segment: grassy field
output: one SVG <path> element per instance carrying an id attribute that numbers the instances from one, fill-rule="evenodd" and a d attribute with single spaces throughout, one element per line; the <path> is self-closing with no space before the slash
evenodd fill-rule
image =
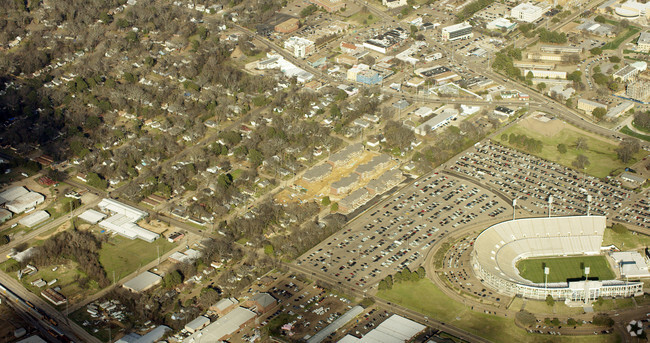
<path id="1" fill-rule="evenodd" d="M 364 25 L 368 26 L 371 25 L 380 20 L 380 18 L 376 15 L 371 14 L 373 13 L 361 11 L 349 17 L 347 21 L 353 21 L 358 24 L 360 25 Z M 365 25 L 364 23 L 365 20 Z"/>
<path id="2" fill-rule="evenodd" d="M 571 316 L 576 316 L 585 313 L 581 307 L 572 307 L 566 306 L 563 302 L 556 301 L 553 306 L 549 306 L 545 301 L 530 300 L 528 299 L 524 300 L 523 298 L 514 298 L 512 302 L 509 307 L 510 310 L 518 311 L 523 308 L 528 311 L 535 314 L 553 314 Z"/>
<path id="3" fill-rule="evenodd" d="M 512 318 L 499 317 L 475 312 L 463 305 L 450 299 L 436 286 L 430 280 L 425 279 L 415 282 L 405 282 L 394 285 L 393 289 L 378 292 L 378 297 L 411 309 L 435 319 L 455 326 L 473 334 L 481 336 L 494 342 L 549 342 L 549 337 L 530 333 L 516 326 Z M 553 342 L 616 342 L 619 337 L 612 335 L 589 336 L 553 336 Z"/>
<path id="4" fill-rule="evenodd" d="M 614 50 L 618 49 L 619 45 L 624 41 L 636 34 L 639 33 L 639 29 L 635 27 L 629 27 L 625 33 L 626 34 L 619 35 L 613 40 L 609 42 L 602 47 L 603 50 Z"/>
<path id="5" fill-rule="evenodd" d="M 650 245 L 650 236 L 640 234 L 630 231 L 623 233 L 617 233 L 610 229 L 606 229 L 604 233 L 603 241 L 602 245 L 605 246 L 614 245 L 618 248 L 622 250 L 629 250 L 642 248 Z"/>
<path id="6" fill-rule="evenodd" d="M 579 154 L 585 155 L 589 159 L 590 164 L 585 170 L 586 174 L 601 178 L 613 174 L 617 174 L 623 171 L 627 165 L 621 162 L 617 157 L 616 150 L 618 146 L 612 142 L 611 143 L 592 137 L 585 132 L 573 127 L 568 126 L 550 137 L 524 127 L 518 124 L 508 129 L 504 133 L 508 134 L 512 133 L 525 135 L 543 142 L 543 147 L 541 153 L 534 153 L 532 154 L 550 161 L 553 161 L 571 168 L 573 162 Z M 588 149 L 582 150 L 575 149 L 575 142 L 582 137 L 587 140 Z M 564 154 L 560 154 L 557 150 L 558 144 L 565 144 L 569 150 Z M 645 155 L 645 151 L 640 151 L 628 165 L 632 164 Z M 502 140 L 500 135 L 497 141 L 507 146 L 517 148 L 506 141 Z"/>
<path id="7" fill-rule="evenodd" d="M 632 130 L 627 126 L 624 126 L 620 131 L 620 132 L 630 136 L 638 138 L 642 140 L 649 141 L 650 141 L 650 135 L 646 135 L 640 134 Z"/>
<path id="8" fill-rule="evenodd" d="M 158 245 L 160 256 L 172 249 L 176 244 L 170 243 L 164 238 L 160 238 L 153 243 L 149 243 L 139 239 L 131 240 L 118 235 L 109 237 L 108 242 L 103 243 L 100 253 L 100 261 L 106 271 L 106 276 L 112 281 L 114 271 L 115 277 L 117 281 L 157 258 L 158 254 Z"/>
<path id="9" fill-rule="evenodd" d="M 581 270 L 581 264 L 590 268 L 589 279 L 609 280 L 615 278 L 615 274 L 610 268 L 605 256 L 580 256 L 578 257 L 542 258 L 534 259 L 528 259 L 522 260 L 517 263 L 517 267 L 522 277 L 536 283 L 543 283 L 545 278 L 544 271 L 544 265 L 551 269 L 548 278 L 548 282 L 563 282 L 569 279 L 575 279 L 585 277 L 583 268 Z"/>

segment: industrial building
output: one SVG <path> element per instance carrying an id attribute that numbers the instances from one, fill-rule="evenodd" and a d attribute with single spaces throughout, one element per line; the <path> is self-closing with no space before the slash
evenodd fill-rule
<path id="1" fill-rule="evenodd" d="M 162 277 L 149 271 L 145 271 L 132 279 L 124 283 L 123 286 L 126 289 L 132 292 L 138 293 L 144 291 L 145 291 L 158 284 L 162 281 Z"/>
<path id="2" fill-rule="evenodd" d="M 45 221 L 50 218 L 50 214 L 44 210 L 40 210 L 30 214 L 19 221 L 19 224 L 23 225 L 29 228 L 33 227 Z"/>
<path id="3" fill-rule="evenodd" d="M 10 202 L 25 194 L 29 193 L 29 189 L 28 191 L 25 187 L 19 186 L 15 186 L 17 187 L 12 187 L 0 193 L 0 204 L 2 204 Z"/>
<path id="4" fill-rule="evenodd" d="M 160 235 L 151 231 L 145 229 L 137 225 L 136 222 L 147 216 L 147 212 L 142 211 L 136 208 L 119 202 L 114 200 L 105 198 L 97 205 L 101 210 L 113 214 L 108 218 L 98 223 L 100 227 L 123 236 L 130 239 L 136 239 L 136 238 L 151 242 L 155 241 Z"/>
<path id="5" fill-rule="evenodd" d="M 237 307 L 231 311 L 203 329 L 196 332 L 184 339 L 183 342 L 190 343 L 201 341 L 208 342 L 217 342 L 228 339 L 233 334 L 254 321 L 256 317 L 255 313 L 247 309 L 241 307 Z"/>
<path id="6" fill-rule="evenodd" d="M 544 13 L 544 9 L 540 7 L 533 5 L 529 3 L 522 3 L 512 8 L 511 13 L 511 17 L 516 20 L 531 23 L 541 18 Z"/>
<path id="7" fill-rule="evenodd" d="M 12 218 L 12 213 L 9 211 L 5 209 L 0 208 L 0 224 L 1 224 L 8 220 Z"/>
<path id="8" fill-rule="evenodd" d="M 30 191 L 24 194 L 5 204 L 6 208 L 12 212 L 16 214 L 21 213 L 34 208 L 45 201 L 45 198 L 42 194 L 35 192 Z"/>
<path id="9" fill-rule="evenodd" d="M 80 215 L 79 214 L 78 218 L 87 222 L 91 224 L 96 224 L 105 218 L 106 218 L 107 215 L 103 213 L 90 209 L 85 211 Z"/>
<path id="10" fill-rule="evenodd" d="M 473 37 L 472 27 L 469 23 L 465 22 L 446 27 L 442 29 L 442 36 L 443 40 L 452 41 L 460 39 L 468 39 Z"/>

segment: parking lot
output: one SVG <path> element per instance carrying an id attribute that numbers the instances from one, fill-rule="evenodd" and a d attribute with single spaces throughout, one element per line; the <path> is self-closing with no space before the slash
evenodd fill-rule
<path id="1" fill-rule="evenodd" d="M 587 194 L 592 196 L 590 213 L 594 215 L 608 215 L 611 219 L 620 212 L 624 212 L 624 205 L 631 201 L 633 193 L 621 187 L 619 183 L 612 179 L 609 183 L 554 163 L 488 142 L 482 145 L 478 145 L 456 160 L 450 168 L 454 171 L 477 179 L 486 184 L 494 186 L 509 197 L 518 199 L 517 205 L 533 214 L 540 215 L 547 214 L 549 196 L 553 195 L 552 215 L 563 215 L 586 214 L 587 210 Z M 644 222 L 629 217 L 631 223 L 646 227 Z"/>
<path id="2" fill-rule="evenodd" d="M 435 173 L 406 187 L 367 211 L 340 232 L 329 238 L 299 258 L 295 263 L 334 285 L 338 284 L 355 290 L 366 289 L 377 283 L 383 278 L 407 267 L 413 271 L 420 265 L 432 244 L 449 233 L 468 225 L 495 222 L 505 219 L 510 215 L 509 203 L 475 183 L 451 176 Z"/>

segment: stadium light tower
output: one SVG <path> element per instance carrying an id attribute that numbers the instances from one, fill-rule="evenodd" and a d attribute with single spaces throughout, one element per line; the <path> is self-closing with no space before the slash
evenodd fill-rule
<path id="1" fill-rule="evenodd" d="M 513 210 L 513 221 L 515 220 L 516 208 L 517 202 L 517 198 L 513 198 L 512 202 Z"/>
<path id="2" fill-rule="evenodd" d="M 587 196 L 587 216 L 591 215 L 590 214 L 590 206 L 592 199 L 592 197 L 589 193 Z"/>
<path id="3" fill-rule="evenodd" d="M 588 281 L 588 277 L 590 272 L 590 267 L 585 267 L 585 273 L 586 277 L 585 284 L 585 303 L 588 303 L 589 297 Z"/>
<path id="4" fill-rule="evenodd" d="M 553 200 L 553 196 L 551 195 L 549 195 L 548 202 L 548 216 L 550 219 L 551 215 L 551 211 Z"/>
<path id="5" fill-rule="evenodd" d="M 547 284 L 548 276 L 550 272 L 550 268 L 549 267 L 545 267 L 544 269 L 545 279 L 545 294 L 547 290 Z"/>

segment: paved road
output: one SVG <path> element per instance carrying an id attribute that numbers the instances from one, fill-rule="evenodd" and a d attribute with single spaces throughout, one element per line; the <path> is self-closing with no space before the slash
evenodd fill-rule
<path id="1" fill-rule="evenodd" d="M 59 327 L 66 333 L 73 332 L 75 336 L 79 338 L 80 341 L 84 342 L 101 343 L 98 339 L 91 335 L 78 325 L 72 321 L 68 321 L 66 317 L 54 308 L 47 302 L 36 295 L 28 291 L 16 280 L 0 270 L 0 282 L 26 301 L 30 302 L 45 312 L 50 317 L 57 321 Z"/>

